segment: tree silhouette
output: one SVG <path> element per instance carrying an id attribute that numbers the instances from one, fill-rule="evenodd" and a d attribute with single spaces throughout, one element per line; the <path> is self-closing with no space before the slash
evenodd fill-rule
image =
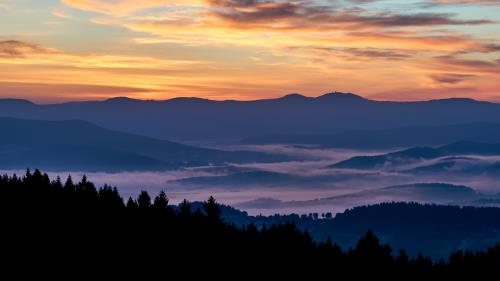
<path id="1" fill-rule="evenodd" d="M 162 190 L 155 198 L 154 200 L 153 207 L 157 209 L 166 209 L 170 206 L 168 206 L 169 200 L 166 195 L 166 193 Z"/>
<path id="2" fill-rule="evenodd" d="M 68 175 L 67 179 L 64 185 L 64 191 L 71 193 L 72 192 L 75 190 L 75 186 L 72 179 L 71 175 Z"/>
<path id="3" fill-rule="evenodd" d="M 222 221 L 221 220 L 221 211 L 220 207 L 213 196 L 210 196 L 209 198 L 203 205 L 204 210 L 207 216 L 209 221 L 214 223 Z"/>
<path id="4" fill-rule="evenodd" d="M 147 192 L 145 191 L 141 191 L 139 195 L 137 200 L 138 206 L 141 209 L 147 209 L 151 207 L 151 198 Z"/>
<path id="5" fill-rule="evenodd" d="M 130 196 L 126 204 L 126 208 L 129 209 L 137 209 L 139 207 L 136 201 L 131 197 Z"/>
<path id="6" fill-rule="evenodd" d="M 286 216 L 291 221 L 285 222 L 278 216 L 267 217 L 269 224 L 251 224 L 240 226 L 222 220 L 222 216 L 232 210 L 220 206 L 212 196 L 202 205 L 196 202 L 192 204 L 185 200 L 178 206 L 176 212 L 170 211 L 167 195 L 161 191 L 152 203 L 147 191 L 142 191 L 136 199 L 129 197 L 126 206 L 117 189 L 106 184 L 97 190 L 85 176 L 78 184 L 74 185 L 70 176 L 63 186 L 59 178 L 51 182 L 49 177 L 36 169 L 33 173 L 28 169 L 23 177 L 0 175 L 0 222 L 2 229 L 0 243 L 2 264 L 0 272 L 0 280 L 27 280 L 45 278 L 52 280 L 65 279 L 127 279 L 138 276 L 142 279 L 156 279 L 165 278 L 165 272 L 189 267 L 191 275 L 198 277 L 206 276 L 207 270 L 221 269 L 226 273 L 245 273 L 245 277 L 259 278 L 264 274 L 290 279 L 305 274 L 314 279 L 325 276 L 357 278 L 369 274 L 369 278 L 399 279 L 418 278 L 422 279 L 494 276 L 500 266 L 500 244 L 480 252 L 456 251 L 445 261 L 434 262 L 422 254 L 415 257 L 409 256 L 403 249 L 393 258 L 389 245 L 383 244 L 373 231 L 366 232 L 353 248 L 344 251 L 329 237 L 323 241 L 315 241 L 310 234 L 297 228 L 293 220 L 304 220 L 325 223 L 314 216 Z M 409 213 L 417 205 L 400 205 Z M 376 211 L 384 214 L 385 208 Z M 477 212 L 472 209 L 464 209 L 468 212 Z M 454 212 L 458 209 L 445 209 Z"/>
<path id="7" fill-rule="evenodd" d="M 192 208 L 191 204 L 185 199 L 184 199 L 179 206 L 179 213 L 178 211 L 179 216 L 182 220 L 186 220 L 191 216 Z"/>

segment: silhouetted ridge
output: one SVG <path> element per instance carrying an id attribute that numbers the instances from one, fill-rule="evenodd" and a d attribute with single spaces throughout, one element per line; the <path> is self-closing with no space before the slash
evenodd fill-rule
<path id="1" fill-rule="evenodd" d="M 28 100 L 22 99 L 4 98 L 6 99 L 0 99 L 0 105 L 5 106 L 35 106 L 35 103 L 32 102 Z"/>
<path id="2" fill-rule="evenodd" d="M 446 98 L 444 99 L 437 99 L 431 100 L 428 102 L 437 103 L 448 103 L 465 104 L 484 103 L 489 103 L 480 101 L 470 98 Z"/>
<path id="3" fill-rule="evenodd" d="M 183 103 L 187 103 L 187 104 L 191 103 L 196 104 L 207 104 L 220 102 L 218 101 L 203 98 L 191 97 L 177 97 L 175 98 L 169 99 L 165 101 L 165 103 L 169 104 Z"/>
<path id="4" fill-rule="evenodd" d="M 101 171 L 157 171 L 189 166 L 206 166 L 211 164 L 231 162 L 266 162 L 272 158 L 279 161 L 287 159 L 287 157 L 247 151 L 226 151 L 197 147 L 169 141 L 156 139 L 128 133 L 105 129 L 85 121 L 73 120 L 59 121 L 29 120 L 4 117 L 0 117 L 0 131 L 7 132 L 0 139 L 0 169 L 24 169 L 28 167 L 41 167 L 48 170 Z"/>
<path id="5" fill-rule="evenodd" d="M 357 95 L 350 93 L 332 92 L 334 93 L 328 93 L 317 97 L 316 100 L 325 101 L 347 102 L 356 102 L 371 101 L 369 100 L 364 98 L 358 95 Z"/>
<path id="6" fill-rule="evenodd" d="M 500 155 L 500 144 L 491 144 L 474 142 L 462 141 L 434 148 L 430 147 L 416 147 L 404 150 L 383 154 L 371 156 L 358 156 L 338 162 L 328 167 L 335 168 L 370 169 L 381 168 L 381 167 L 394 166 L 401 164 L 406 164 L 422 160 L 436 159 L 440 157 L 450 157 L 464 155 L 480 155 L 487 156 Z"/>
<path id="7" fill-rule="evenodd" d="M 43 105 L 21 106 L 0 106 L 0 116 L 5 116 L 30 119 L 59 120 L 75 119 L 88 121 L 107 128 L 163 139 L 190 140 L 232 140 L 255 136 L 272 135 L 312 135 L 341 134 L 349 131 L 394 129 L 404 127 L 427 126 L 444 126 L 467 123 L 498 122 L 500 118 L 500 105 L 495 103 L 463 100 L 408 102 L 382 102 L 363 98 L 354 94 L 336 92 L 317 97 L 303 97 L 296 94 L 280 98 L 242 101 L 233 100 L 221 101 L 193 98 L 182 98 L 160 101 L 125 100 L 121 98 L 109 101 L 77 102 Z M 436 145 L 461 140 L 475 140 L 466 138 L 450 138 L 440 141 L 443 137 L 438 138 L 431 143 L 419 143 L 420 138 L 417 133 L 407 138 L 407 145 Z M 371 139 L 368 134 L 367 138 L 352 137 L 357 144 L 362 140 Z M 467 136 L 467 132 L 461 132 L 458 136 Z M 483 141 L 489 138 L 482 137 L 477 139 Z M 385 137 L 391 142 L 395 138 Z"/>
<path id="8" fill-rule="evenodd" d="M 125 97 L 125 96 L 123 97 L 116 97 L 110 98 L 105 100 L 105 102 L 110 103 L 114 103 L 118 104 L 122 103 L 124 104 L 129 103 L 133 103 L 146 102 L 149 100 L 132 99 L 134 98 Z"/>
<path id="9" fill-rule="evenodd" d="M 278 99 L 283 100 L 296 100 L 300 101 L 305 100 L 311 99 L 310 98 L 300 94 L 296 93 L 292 93 L 284 96 Z"/>

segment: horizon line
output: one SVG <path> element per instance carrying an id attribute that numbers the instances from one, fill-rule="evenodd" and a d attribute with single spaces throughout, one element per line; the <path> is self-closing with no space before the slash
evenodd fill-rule
<path id="1" fill-rule="evenodd" d="M 178 100 L 199 100 L 215 102 L 250 102 L 265 101 L 280 100 L 288 98 L 297 98 L 314 100 L 336 95 L 356 99 L 375 102 L 411 103 L 418 102 L 446 101 L 449 100 L 467 100 L 477 102 L 482 102 L 500 104 L 500 101 L 485 100 L 468 97 L 452 97 L 433 99 L 396 100 L 378 99 L 369 96 L 367 97 L 349 92 L 344 92 L 335 91 L 315 96 L 311 96 L 298 93 L 291 93 L 269 98 L 253 99 L 215 99 L 192 96 L 181 96 L 164 99 L 147 99 L 135 98 L 127 96 L 118 95 L 118 96 L 101 99 L 93 99 L 71 100 L 56 102 L 37 102 L 32 99 L 26 98 L 4 97 L 0 99 L 0 101 L 25 101 L 37 105 L 53 105 L 75 103 L 98 102 L 104 102 L 116 100 L 124 100 L 148 102 L 166 102 Z"/>

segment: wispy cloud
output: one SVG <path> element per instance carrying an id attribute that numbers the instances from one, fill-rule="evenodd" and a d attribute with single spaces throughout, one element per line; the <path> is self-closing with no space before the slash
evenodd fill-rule
<path id="1" fill-rule="evenodd" d="M 445 74 L 436 74 L 430 75 L 430 78 L 436 82 L 440 83 L 451 84 L 457 84 L 467 79 L 469 79 L 475 77 L 474 75 L 461 74 L 457 74 L 451 73 L 453 74 L 447 73 L 443 73 Z"/>
<path id="2" fill-rule="evenodd" d="M 55 54 L 55 51 L 47 48 L 42 47 L 36 44 L 14 40 L 8 40 L 4 41 L 0 41 L 0 57 L 9 59 L 22 58 L 26 58 L 26 56 L 33 54 Z"/>

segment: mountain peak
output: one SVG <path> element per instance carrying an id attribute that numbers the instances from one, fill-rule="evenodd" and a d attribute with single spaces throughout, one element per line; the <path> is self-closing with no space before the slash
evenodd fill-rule
<path id="1" fill-rule="evenodd" d="M 300 100 L 307 99 L 309 98 L 305 96 L 297 93 L 290 93 L 292 94 L 288 94 L 280 98 L 280 99 L 293 100 Z"/>
<path id="2" fill-rule="evenodd" d="M 123 102 L 138 101 L 138 100 L 123 96 L 119 97 L 115 97 L 111 98 L 105 100 L 105 102 Z"/>
<path id="3" fill-rule="evenodd" d="M 0 104 L 20 105 L 35 105 L 34 103 L 28 100 L 24 99 L 6 98 L 2 99 L 0 99 Z"/>
<path id="4" fill-rule="evenodd" d="M 358 95 L 357 95 L 350 93 L 335 92 L 331 92 L 317 97 L 317 99 L 324 100 L 346 101 L 366 101 L 366 99 Z"/>

